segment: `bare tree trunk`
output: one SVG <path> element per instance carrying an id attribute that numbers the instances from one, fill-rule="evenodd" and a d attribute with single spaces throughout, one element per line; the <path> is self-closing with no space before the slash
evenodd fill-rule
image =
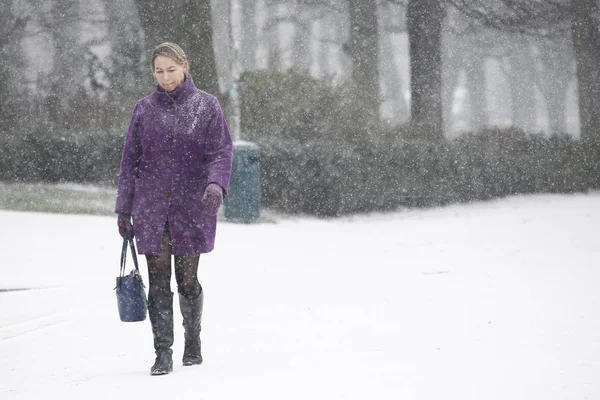
<path id="1" fill-rule="evenodd" d="M 463 104 L 458 113 L 454 115 L 454 109 L 456 89 L 460 86 L 463 75 L 468 53 L 465 49 L 470 38 L 469 36 L 454 29 L 450 29 L 452 26 L 459 25 L 459 22 L 455 22 L 456 14 L 449 14 L 443 26 L 441 43 L 442 47 L 442 103 L 444 130 L 445 136 L 453 136 L 465 130 L 466 115 L 467 111 Z"/>
<path id="2" fill-rule="evenodd" d="M 572 37 L 574 47 L 577 70 L 579 102 L 579 109 L 581 129 L 581 137 L 585 139 L 598 138 L 600 134 L 600 110 L 598 106 L 600 102 L 600 33 L 594 16 L 598 14 L 598 5 L 596 0 L 579 0 L 573 2 Z"/>
<path id="3" fill-rule="evenodd" d="M 136 5 L 140 21 L 144 34 L 146 51 L 150 51 L 156 46 L 163 42 L 168 41 L 176 42 L 177 38 L 172 28 L 177 25 L 177 20 L 172 17 L 178 14 L 180 9 L 179 2 L 175 1 L 167 3 L 160 0 L 134 0 Z"/>
<path id="4" fill-rule="evenodd" d="M 322 76 L 327 74 L 328 52 L 327 44 L 324 39 L 326 34 L 326 17 L 322 17 L 322 18 L 316 21 L 315 22 L 313 31 L 316 38 L 316 47 L 315 74 L 318 76 Z"/>
<path id="5" fill-rule="evenodd" d="M 567 133 L 566 120 L 566 109 L 567 87 L 562 87 L 562 85 L 557 85 L 553 90 L 545 93 L 545 99 L 548 116 L 549 133 L 552 135 L 563 135 Z"/>
<path id="6" fill-rule="evenodd" d="M 511 48 L 510 55 L 505 59 L 509 63 L 507 70 L 511 96 L 512 125 L 530 133 L 534 131 L 536 126 L 536 106 L 535 91 L 536 87 L 535 70 L 535 63 L 532 58 L 531 49 L 527 41 L 520 39 L 515 39 L 517 43 Z"/>
<path id="7" fill-rule="evenodd" d="M 319 47 L 317 53 L 317 60 L 319 75 L 328 75 L 332 76 L 340 73 L 339 69 L 342 68 L 343 61 L 342 58 L 342 44 L 344 36 L 342 27 L 341 15 L 337 15 L 333 13 L 326 13 L 317 23 L 317 36 L 319 39 Z"/>
<path id="8" fill-rule="evenodd" d="M 256 12 L 257 0 L 241 0 L 242 12 L 242 27 L 243 31 L 241 43 L 240 55 L 243 71 L 251 71 L 256 69 L 256 58 L 258 38 L 257 33 Z"/>
<path id="9" fill-rule="evenodd" d="M 268 68 L 274 71 L 280 71 L 282 68 L 282 59 L 280 46 L 279 29 L 279 16 L 280 18 L 279 4 L 279 0 L 264 0 L 264 4 L 266 9 L 266 18 L 264 26 L 262 28 L 265 40 L 265 44 L 267 49 L 267 56 L 266 54 Z"/>
<path id="10" fill-rule="evenodd" d="M 470 120 L 471 130 L 475 132 L 481 131 L 487 124 L 487 106 L 486 87 L 484 50 L 482 47 L 483 44 L 475 41 L 476 45 L 472 48 L 465 67 L 467 91 L 469 100 Z"/>
<path id="11" fill-rule="evenodd" d="M 0 87 L 5 88 L 10 88 L 10 95 L 0 95 L 0 134 L 11 132 L 21 132 L 20 125 L 32 122 L 22 117 L 23 109 L 23 104 L 18 104 L 23 101 L 17 87 L 8 82 L 14 82 L 19 85 L 24 84 L 20 71 L 24 69 L 24 61 L 23 52 L 21 48 L 21 40 L 24 34 L 26 26 L 30 18 L 30 15 L 17 15 L 13 14 L 13 1 L 9 1 L 0 3 Z"/>
<path id="12" fill-rule="evenodd" d="M 555 135 L 565 134 L 567 132 L 566 119 L 566 112 L 567 90 L 575 75 L 571 43 L 569 43 L 565 40 L 550 41 L 542 39 L 539 45 L 539 57 L 542 63 L 542 73 L 539 86 L 545 100 L 548 118 L 548 122 L 550 134 Z"/>
<path id="13" fill-rule="evenodd" d="M 376 0 L 348 0 L 349 5 L 350 27 L 350 36 L 349 41 L 345 47 L 348 55 L 352 63 L 352 80 L 358 87 L 363 99 L 364 109 L 367 118 L 379 119 L 380 95 L 378 65 L 378 35 L 377 4 Z"/>
<path id="14" fill-rule="evenodd" d="M 170 2 L 155 0 L 135 0 L 144 34 L 147 49 L 150 50 L 159 44 L 166 41 L 172 41 L 182 46 L 190 63 L 190 72 L 199 88 L 213 94 L 219 94 L 219 89 L 215 58 L 212 35 L 212 25 L 210 0 L 182 0 Z"/>
<path id="15" fill-rule="evenodd" d="M 219 78 L 220 91 L 225 92 L 232 88 L 232 66 L 233 59 L 231 37 L 231 0 L 211 0 L 211 6 L 213 33 L 213 40 L 215 55 L 215 61 L 217 69 L 217 75 Z"/>
<path id="16" fill-rule="evenodd" d="M 177 28 L 177 34 L 180 43 L 186 51 L 190 65 L 190 72 L 197 87 L 210 93 L 216 95 L 220 94 L 214 48 L 213 43 L 213 33 L 210 0 L 183 0 L 181 12 L 181 21 Z"/>
<path id="17" fill-rule="evenodd" d="M 461 61 L 454 57 L 448 57 L 443 60 L 444 66 L 442 73 L 442 103 L 443 111 L 444 133 L 448 134 L 460 132 L 460 122 L 459 118 L 463 116 L 461 114 L 456 119 L 452 112 L 454 105 L 454 95 L 456 90 L 459 85 L 462 72 L 462 66 L 460 62 Z"/>
<path id="18" fill-rule="evenodd" d="M 293 53 L 293 62 L 294 68 L 303 73 L 308 74 L 310 71 L 311 59 L 310 50 L 311 22 L 302 4 L 296 4 L 295 14 Z"/>
<path id="19" fill-rule="evenodd" d="M 16 38 L 20 37 L 26 26 L 30 18 L 30 15 L 14 15 L 12 8 L 14 0 L 4 0 L 0 6 L 0 51 L 13 42 Z"/>
<path id="20" fill-rule="evenodd" d="M 77 119 L 77 115 L 70 108 L 71 101 L 77 102 L 77 98 L 82 88 L 85 62 L 82 62 L 84 50 L 79 46 L 80 24 L 80 5 L 78 0 L 55 0 L 45 20 L 45 27 L 49 33 L 54 51 L 52 65 L 52 71 L 50 75 L 49 86 L 50 90 L 46 100 L 51 121 L 65 128 L 69 128 Z"/>
<path id="21" fill-rule="evenodd" d="M 383 97 L 383 101 L 389 103 L 392 116 L 391 121 L 392 125 L 397 125 L 406 119 L 407 111 L 403 97 L 402 90 L 402 84 L 400 72 L 394 56 L 394 44 L 392 39 L 394 38 L 394 32 L 382 29 L 380 33 L 380 52 L 381 56 L 380 69 L 380 73 L 383 79 L 381 81 Z M 380 26 L 392 27 L 396 22 L 393 6 L 388 4 L 384 6 L 379 10 L 379 14 L 381 22 Z"/>
<path id="22" fill-rule="evenodd" d="M 409 0 L 407 8 L 407 24 L 409 36 L 411 83 L 411 134 L 438 140 L 443 138 L 442 78 L 441 43 L 442 24 L 445 14 L 445 9 L 440 0 Z"/>
<path id="23" fill-rule="evenodd" d="M 111 71 L 109 96 L 116 100 L 113 104 L 123 112 L 126 106 L 123 101 L 123 97 L 128 98 L 134 98 L 139 97 L 140 93 L 147 92 L 147 88 L 150 82 L 150 69 L 148 65 L 143 63 L 144 57 L 143 34 L 133 1 L 113 0 L 104 0 L 106 14 L 108 21 L 108 39 L 111 44 Z M 131 106 L 126 109 L 130 111 Z"/>

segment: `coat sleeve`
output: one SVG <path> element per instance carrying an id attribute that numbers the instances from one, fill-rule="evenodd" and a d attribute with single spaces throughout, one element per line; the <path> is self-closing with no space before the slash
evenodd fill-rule
<path id="1" fill-rule="evenodd" d="M 227 195 L 232 167 L 232 157 L 233 147 L 230 132 L 222 110 L 218 100 L 214 97 L 215 108 L 215 112 L 208 126 L 208 131 L 206 137 L 206 142 L 205 155 L 207 163 L 208 177 L 208 183 L 215 183 L 221 186 L 224 191 L 224 195 Z"/>
<path id="2" fill-rule="evenodd" d="M 118 184 L 115 212 L 131 214 L 132 204 L 135 186 L 135 179 L 137 175 L 142 152 L 140 137 L 139 111 L 140 107 L 138 102 L 135 107 L 132 116 L 125 140 L 122 156 Z"/>

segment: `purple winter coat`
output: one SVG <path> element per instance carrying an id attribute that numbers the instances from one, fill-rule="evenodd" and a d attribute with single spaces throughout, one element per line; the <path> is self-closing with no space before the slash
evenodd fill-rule
<path id="1" fill-rule="evenodd" d="M 232 168 L 232 142 L 228 127 L 218 100 L 214 96 L 196 88 L 189 74 L 184 83 L 172 93 L 165 92 L 157 85 L 153 93 L 139 100 L 134 109 L 124 146 L 119 177 L 115 212 L 132 214 L 134 230 L 139 254 L 159 254 L 166 221 L 168 221 L 172 245 L 172 255 L 208 253 L 213 249 L 216 230 L 216 216 L 205 213 L 201 201 L 205 189 L 209 183 L 217 183 L 227 193 Z"/>

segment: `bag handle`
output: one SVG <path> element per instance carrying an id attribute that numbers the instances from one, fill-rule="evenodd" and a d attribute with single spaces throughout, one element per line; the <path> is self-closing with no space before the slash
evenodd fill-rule
<path id="1" fill-rule="evenodd" d="M 127 250 L 127 245 L 129 242 L 131 253 L 135 268 L 139 274 L 139 269 L 136 251 L 134 243 L 133 238 L 127 231 L 123 238 L 123 243 L 120 264 L 120 276 L 123 277 L 125 273 L 125 269 Z"/>

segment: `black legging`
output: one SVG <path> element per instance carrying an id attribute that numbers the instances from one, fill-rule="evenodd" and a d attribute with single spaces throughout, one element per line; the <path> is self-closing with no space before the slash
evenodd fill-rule
<path id="1" fill-rule="evenodd" d="M 162 240 L 160 254 L 156 255 L 146 255 L 149 274 L 149 292 L 154 294 L 158 292 L 169 293 L 172 272 L 171 265 L 171 258 L 172 250 L 170 236 L 168 230 L 164 234 Z M 202 290 L 197 275 L 200 255 L 192 254 L 186 255 L 175 255 L 175 275 L 179 293 L 188 298 L 194 298 L 200 295 Z"/>

